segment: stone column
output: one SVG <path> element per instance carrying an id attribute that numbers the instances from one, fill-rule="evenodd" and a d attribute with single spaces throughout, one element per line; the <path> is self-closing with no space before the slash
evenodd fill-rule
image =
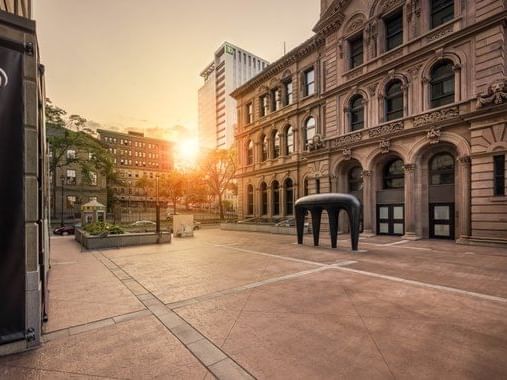
<path id="1" fill-rule="evenodd" d="M 405 173 L 404 186 L 404 199 L 405 221 L 405 233 L 403 238 L 409 240 L 416 240 L 421 238 L 416 235 L 415 214 L 415 164 L 405 164 L 404 169 Z"/>
<path id="2" fill-rule="evenodd" d="M 458 184 L 455 186 L 459 186 L 459 198 L 456 200 L 458 213 L 458 229 L 457 227 L 458 242 L 467 242 L 471 235 L 471 156 L 463 156 L 458 159 Z"/>
<path id="3" fill-rule="evenodd" d="M 364 170 L 363 173 L 363 235 L 368 236 L 374 236 L 373 227 L 373 209 L 375 206 L 372 201 L 373 197 L 373 193 L 375 190 L 372 185 L 372 171 L 368 170 Z"/>

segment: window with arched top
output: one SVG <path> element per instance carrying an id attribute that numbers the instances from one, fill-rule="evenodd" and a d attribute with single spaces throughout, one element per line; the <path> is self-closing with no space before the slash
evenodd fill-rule
<path id="1" fill-rule="evenodd" d="M 454 0 L 430 0 L 430 5 L 431 27 L 432 29 L 437 27 L 453 19 L 454 17 Z"/>
<path id="2" fill-rule="evenodd" d="M 273 146 L 273 153 L 272 158 L 275 159 L 279 157 L 280 155 L 281 150 L 280 149 L 280 136 L 279 132 L 275 130 L 272 134 Z"/>
<path id="3" fill-rule="evenodd" d="M 261 155 L 261 159 L 262 161 L 266 161 L 268 158 L 268 146 L 269 148 L 268 140 L 267 136 L 263 135 L 261 139 L 261 150 L 262 148 Z"/>
<path id="4" fill-rule="evenodd" d="M 272 198 L 273 206 L 272 211 L 273 209 L 273 215 L 279 215 L 280 213 L 280 190 L 278 181 L 274 181 L 272 184 Z"/>
<path id="5" fill-rule="evenodd" d="M 268 213 L 268 194 L 267 185 L 264 181 L 261 185 L 260 189 L 261 191 L 261 214 L 263 215 L 267 215 Z"/>
<path id="6" fill-rule="evenodd" d="M 403 117 L 403 113 L 404 103 L 403 97 L 402 82 L 399 80 L 394 80 L 389 83 L 386 87 L 385 92 L 385 120 L 388 121 L 398 119 Z"/>
<path id="7" fill-rule="evenodd" d="M 350 101 L 349 107 L 350 111 L 350 131 L 356 131 L 364 128 L 364 98 L 360 95 L 355 95 Z"/>
<path id="8" fill-rule="evenodd" d="M 348 186 L 349 192 L 359 191 L 362 190 L 363 186 L 363 182 L 362 169 L 360 166 L 355 166 L 348 171 Z"/>
<path id="9" fill-rule="evenodd" d="M 292 154 L 294 151 L 294 134 L 292 126 L 290 126 L 286 129 L 285 138 L 285 147 L 286 151 L 285 154 L 288 155 Z"/>
<path id="10" fill-rule="evenodd" d="M 248 185 L 247 190 L 247 214 L 249 215 L 253 215 L 254 213 L 254 192 L 253 187 L 252 185 Z"/>
<path id="11" fill-rule="evenodd" d="M 308 144 L 313 141 L 313 139 L 316 133 L 316 122 L 314 117 L 311 117 L 306 120 L 303 131 L 304 131 L 303 137 L 304 137 L 305 150 L 308 149 Z"/>
<path id="12" fill-rule="evenodd" d="M 252 165 L 254 162 L 254 145 L 252 140 L 249 140 L 248 144 L 247 145 L 247 165 Z"/>
<path id="13" fill-rule="evenodd" d="M 284 183 L 285 193 L 285 195 L 286 215 L 289 216 L 293 215 L 294 211 L 294 188 L 292 179 L 288 178 L 287 178 Z"/>
<path id="14" fill-rule="evenodd" d="M 448 153 L 439 153 L 431 158 L 429 167 L 430 171 L 430 181 L 431 185 L 435 185 L 454 184 L 455 170 L 455 161 L 452 155 Z"/>
<path id="15" fill-rule="evenodd" d="M 455 80 L 454 65 L 452 61 L 448 60 L 441 60 L 435 64 L 431 70 L 430 77 L 430 87 L 431 107 L 433 108 L 442 106 L 448 104 L 454 103 L 455 99 Z"/>
<path id="16" fill-rule="evenodd" d="M 384 189 L 400 189 L 404 187 L 404 165 L 402 159 L 394 159 L 387 163 L 384 168 L 383 175 L 383 185 Z"/>

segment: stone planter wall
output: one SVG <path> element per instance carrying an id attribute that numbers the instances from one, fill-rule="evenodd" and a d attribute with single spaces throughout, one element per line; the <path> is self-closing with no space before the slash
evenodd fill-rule
<path id="1" fill-rule="evenodd" d="M 168 232 L 163 232 L 159 235 L 155 233 L 128 233 L 120 235 L 111 235 L 104 237 L 92 236 L 80 229 L 76 229 L 75 234 L 75 240 L 79 242 L 84 247 L 89 250 L 113 248 L 118 248 L 132 246 L 156 244 L 166 244 L 171 243 L 171 234 Z"/>

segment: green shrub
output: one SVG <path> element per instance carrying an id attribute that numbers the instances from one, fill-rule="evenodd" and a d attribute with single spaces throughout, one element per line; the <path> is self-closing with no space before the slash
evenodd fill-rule
<path id="1" fill-rule="evenodd" d="M 123 229 L 119 226 L 103 222 L 95 222 L 97 223 L 92 223 L 84 226 L 83 229 L 88 233 L 91 235 L 99 235 L 105 233 L 114 235 L 117 234 L 123 234 L 125 233 Z"/>

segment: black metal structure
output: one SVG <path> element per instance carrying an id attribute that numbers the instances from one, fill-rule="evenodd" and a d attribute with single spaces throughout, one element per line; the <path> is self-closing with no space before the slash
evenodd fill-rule
<path id="1" fill-rule="evenodd" d="M 303 244 L 304 220 L 307 212 L 310 212 L 312 217 L 312 229 L 315 247 L 319 245 L 319 239 L 322 211 L 326 210 L 329 218 L 331 244 L 333 248 L 337 248 L 338 222 L 338 218 L 340 210 L 344 210 L 348 213 L 350 229 L 352 250 L 357 252 L 360 229 L 360 224 L 361 206 L 359 201 L 354 195 L 339 193 L 328 193 L 324 194 L 316 194 L 303 197 L 295 201 L 296 221 L 298 244 Z"/>

